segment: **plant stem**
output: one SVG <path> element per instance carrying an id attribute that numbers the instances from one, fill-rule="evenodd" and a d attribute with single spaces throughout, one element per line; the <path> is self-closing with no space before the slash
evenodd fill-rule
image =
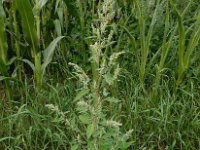
<path id="1" fill-rule="evenodd" d="M 16 14 L 15 10 L 12 10 L 14 22 L 14 31 L 15 33 L 17 38 L 19 38 L 19 32 L 17 24 Z M 15 44 L 17 59 L 19 60 L 21 55 L 20 51 L 20 47 L 17 39 L 15 40 Z M 19 61 L 17 62 L 18 72 L 17 72 L 19 80 L 22 81 L 21 68 Z"/>
<path id="2" fill-rule="evenodd" d="M 38 95 L 41 89 L 42 85 L 42 81 L 41 66 L 41 58 L 38 52 L 38 50 L 35 50 L 34 56 L 35 58 L 34 57 L 35 61 L 35 70 L 36 86 L 36 91 L 37 95 Z M 37 33 L 38 45 L 39 50 L 40 48 L 40 15 L 39 4 L 39 0 L 36 0 L 36 29 Z"/>
<path id="3" fill-rule="evenodd" d="M 40 41 L 40 13 L 39 10 L 40 12 L 39 7 L 39 0 L 36 0 L 36 27 L 38 40 Z"/>

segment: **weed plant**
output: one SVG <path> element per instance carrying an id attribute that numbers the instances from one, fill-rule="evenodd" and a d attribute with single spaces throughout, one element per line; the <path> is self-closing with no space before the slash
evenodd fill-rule
<path id="1" fill-rule="evenodd" d="M 200 149 L 200 102 L 200 7 L 200 2 L 196 0 L 147 0 L 57 0 L 1 0 L 0 5 L 0 129 L 0 149 L 13 149 L 38 150 L 42 149 L 63 150 L 80 150 L 84 149 L 95 150 L 119 150 L 170 149 L 196 150 Z"/>

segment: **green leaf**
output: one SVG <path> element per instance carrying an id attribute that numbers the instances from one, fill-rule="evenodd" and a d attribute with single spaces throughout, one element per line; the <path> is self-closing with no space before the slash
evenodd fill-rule
<path id="1" fill-rule="evenodd" d="M 6 69 L 7 55 L 7 42 L 5 28 L 6 30 L 6 25 L 5 20 L 6 22 L 6 17 L 1 1 L 0 3 L 0 71 L 4 74 L 6 73 Z"/>
<path id="2" fill-rule="evenodd" d="M 78 93 L 75 98 L 74 101 L 75 102 L 79 100 L 87 94 L 88 94 L 90 90 L 88 89 L 83 89 L 79 92 Z"/>
<path id="3" fill-rule="evenodd" d="M 62 32 L 61 34 L 61 24 L 59 20 L 57 18 L 55 21 L 54 19 L 55 30 L 58 36 L 61 36 Z"/>
<path id="4" fill-rule="evenodd" d="M 17 59 L 17 57 L 12 57 L 7 63 L 6 65 L 9 66 L 13 64 Z"/>
<path id="5" fill-rule="evenodd" d="M 37 37 L 37 34 L 35 26 L 34 16 L 32 11 L 32 7 L 30 1 L 31 0 L 14 0 L 13 3 L 15 9 L 18 10 L 19 14 L 20 14 L 21 18 L 22 25 L 25 38 L 31 45 L 34 51 L 34 53 L 37 53 L 39 45 L 39 41 Z"/>
<path id="6" fill-rule="evenodd" d="M 16 138 L 12 137 L 4 137 L 0 139 L 0 143 L 1 142 L 8 140 L 10 141 L 11 140 L 16 140 Z"/>
<path id="7" fill-rule="evenodd" d="M 46 4 L 49 0 L 39 0 L 39 10 L 41 10 Z M 34 16 L 36 13 L 36 4 L 33 9 Z"/>
<path id="8" fill-rule="evenodd" d="M 132 145 L 135 143 L 133 141 L 127 142 L 123 141 L 119 146 L 122 150 L 126 150 L 127 149 Z"/>
<path id="9" fill-rule="evenodd" d="M 91 124 L 89 125 L 88 125 L 86 133 L 88 139 L 93 135 L 95 130 L 94 131 L 94 126 L 95 125 Z"/>
<path id="10" fill-rule="evenodd" d="M 20 83 L 22 83 L 20 81 L 13 77 L 10 77 L 0 76 L 0 81 L 8 80 L 13 81 Z"/>
<path id="11" fill-rule="evenodd" d="M 108 74 L 104 75 L 104 78 L 106 82 L 110 85 L 112 85 L 113 81 L 113 77 L 110 73 L 106 73 Z"/>
<path id="12" fill-rule="evenodd" d="M 44 50 L 44 54 L 43 58 L 44 56 L 42 67 L 42 77 L 44 75 L 46 68 L 51 62 L 52 61 L 55 49 L 59 41 L 65 37 L 63 36 L 59 36 L 61 37 L 58 37 L 52 41 L 48 47 Z"/>
<path id="13" fill-rule="evenodd" d="M 194 27 L 192 32 L 188 43 L 187 50 L 184 55 L 184 59 L 186 64 L 185 66 L 187 70 L 188 69 L 190 61 L 190 58 L 195 48 L 199 43 L 200 37 L 200 11 L 197 17 L 195 24 L 194 22 Z"/>
<path id="14" fill-rule="evenodd" d="M 112 97 L 108 97 L 104 100 L 109 102 L 112 103 L 116 103 L 120 102 L 120 100 L 116 98 Z"/>
<path id="15" fill-rule="evenodd" d="M 39 9 L 42 9 L 44 6 L 44 4 L 45 6 L 48 1 L 49 0 L 40 0 L 39 3 Z"/>
<path id="16" fill-rule="evenodd" d="M 78 9 L 77 6 L 76 1 L 66 0 L 64 0 L 65 3 L 67 7 L 70 14 L 71 15 L 75 17 L 78 17 L 79 15 Z"/>
<path id="17" fill-rule="evenodd" d="M 77 144 L 72 146 L 71 145 L 71 150 L 77 150 L 79 146 Z"/>
<path id="18" fill-rule="evenodd" d="M 80 119 L 82 123 L 86 124 L 90 124 L 91 123 L 91 119 L 89 115 L 85 114 L 84 115 L 80 115 L 79 118 Z"/>
<path id="19" fill-rule="evenodd" d="M 29 65 L 33 71 L 34 72 L 35 71 L 35 67 L 33 63 L 27 59 L 21 59 L 19 60 Z"/>

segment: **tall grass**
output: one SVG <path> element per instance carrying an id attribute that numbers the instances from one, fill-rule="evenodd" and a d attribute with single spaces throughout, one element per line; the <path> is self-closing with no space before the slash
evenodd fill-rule
<path id="1" fill-rule="evenodd" d="M 183 22 L 183 18 L 180 14 L 175 6 L 174 2 L 172 1 L 170 1 L 170 3 L 172 6 L 177 16 L 178 20 L 179 39 L 178 54 L 179 60 L 178 73 L 177 86 L 179 86 L 183 79 L 184 74 L 187 70 L 189 66 L 190 62 L 190 59 L 191 55 L 198 43 L 200 38 L 200 13 L 196 13 L 198 14 L 195 17 L 196 22 L 192 25 L 194 26 L 192 31 L 191 32 L 190 38 L 188 42 L 188 45 L 186 45 L 186 31 L 184 28 Z"/>
<path id="2" fill-rule="evenodd" d="M 69 149 L 73 150 L 86 149 L 96 150 L 119 149 L 200 149 L 199 110 L 199 87 L 200 81 L 199 77 L 200 21 L 200 5 L 198 1 L 151 0 L 147 1 L 143 0 L 102 0 L 96 1 L 84 0 L 56 0 L 52 1 L 48 0 L 2 0 L 0 4 L 0 98 L 1 102 L 0 113 L 0 149 Z"/>
<path id="3" fill-rule="evenodd" d="M 144 16 L 143 12 L 144 12 L 143 8 L 141 8 L 138 1 L 136 0 L 135 1 L 136 8 L 138 15 L 138 24 L 140 39 L 139 38 L 140 42 L 139 41 L 141 49 L 141 51 L 140 49 L 137 55 L 138 68 L 139 76 L 141 84 L 141 87 L 144 88 L 145 77 L 145 73 L 148 56 L 150 47 L 150 44 L 153 32 L 154 26 L 156 22 L 157 15 L 159 6 L 160 5 L 160 1 L 159 0 L 157 1 L 155 10 L 153 14 L 152 20 L 148 30 L 148 32 L 146 32 L 146 25 Z"/>

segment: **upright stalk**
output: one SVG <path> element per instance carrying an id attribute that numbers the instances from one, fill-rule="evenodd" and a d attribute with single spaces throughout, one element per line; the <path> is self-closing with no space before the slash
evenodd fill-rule
<path id="1" fill-rule="evenodd" d="M 35 64 L 35 70 L 36 86 L 36 92 L 38 95 L 40 91 L 42 86 L 42 82 L 41 67 L 41 58 L 38 52 L 38 50 L 35 50 L 34 56 Z M 36 17 L 35 15 L 36 21 L 36 29 L 37 33 L 38 45 L 39 50 L 40 48 L 40 15 L 39 4 L 39 0 L 36 0 L 36 6 L 35 4 L 36 12 Z"/>
<path id="2" fill-rule="evenodd" d="M 14 24 L 13 23 L 14 27 L 14 31 L 16 35 L 17 39 L 15 41 L 16 55 L 18 60 L 20 59 L 21 55 L 20 48 L 18 40 L 19 36 L 19 32 L 17 24 L 16 13 L 14 9 L 12 9 L 12 12 Z M 18 62 L 17 60 L 17 65 L 18 71 L 17 72 L 19 80 L 22 81 L 21 68 L 19 61 Z"/>
<path id="3" fill-rule="evenodd" d="M 35 66 L 33 72 L 34 70 L 34 75 L 36 82 L 36 92 L 37 94 L 40 92 L 42 84 L 41 62 L 41 58 L 39 53 L 40 45 L 40 25 L 39 6 L 39 0 L 36 0 L 35 3 L 36 6 L 34 7 L 36 8 L 35 19 L 33 14 L 31 2 L 28 0 L 22 0 L 24 1 L 18 0 L 14 0 L 13 3 L 14 9 L 18 11 L 21 18 L 22 27 L 24 35 L 24 37 L 27 41 L 30 44 L 33 57 Z M 36 22 L 36 26 L 35 28 L 35 24 Z"/>
<path id="4" fill-rule="evenodd" d="M 36 0 L 36 6 L 35 4 L 36 12 L 36 17 L 35 15 L 36 21 L 36 27 L 37 33 L 37 37 L 39 41 L 38 42 L 40 41 L 40 15 L 39 4 L 39 0 Z"/>
<path id="5" fill-rule="evenodd" d="M 140 83 L 142 89 L 145 90 L 144 86 L 146 67 L 148 56 L 150 48 L 151 39 L 152 39 L 153 30 L 155 25 L 160 4 L 160 0 L 157 1 L 156 3 L 156 7 L 154 12 L 153 15 L 150 26 L 148 30 L 147 35 L 146 34 L 146 27 L 145 23 L 146 23 L 144 16 L 143 11 L 142 11 L 140 6 L 138 0 L 134 0 L 136 7 L 136 9 L 138 13 L 138 23 L 139 27 L 140 41 L 140 52 L 138 52 L 137 57 L 138 58 L 137 61 L 139 75 Z"/>
<path id="6" fill-rule="evenodd" d="M 5 31 L 6 29 L 6 16 L 1 2 L 0 4 L 0 72 L 3 76 L 7 77 L 8 76 L 7 59 L 7 53 L 8 49 L 6 33 Z M 12 104 L 11 99 L 12 101 L 12 96 L 11 94 L 9 82 L 8 80 L 4 80 L 4 84 L 7 98 L 9 108 L 11 109 L 12 108 Z"/>
<path id="7" fill-rule="evenodd" d="M 99 92 L 99 88 L 98 83 L 99 82 L 98 79 L 95 81 L 97 83 L 95 89 L 94 88 L 95 94 L 95 102 L 94 107 L 95 105 L 95 114 L 93 120 L 94 133 L 97 133 L 99 121 L 99 114 L 101 107 L 101 100 Z M 98 145 L 97 140 L 98 142 L 97 136 L 96 134 L 93 140 L 95 149 L 96 150 L 98 150 Z"/>
<path id="8" fill-rule="evenodd" d="M 191 33 L 188 42 L 186 41 L 187 33 L 184 26 L 183 21 L 183 15 L 181 15 L 175 5 L 174 1 L 172 0 L 170 0 L 170 3 L 177 17 L 178 21 L 179 40 L 178 49 L 178 56 L 179 60 L 178 65 L 178 77 L 176 81 L 176 89 L 178 88 L 182 81 L 187 70 L 188 70 L 190 62 L 191 61 L 190 58 L 196 46 L 197 46 L 200 39 L 200 10 L 198 13 L 197 11 L 197 16 L 195 16 L 195 22 Z"/>
<path id="9" fill-rule="evenodd" d="M 167 37 L 170 27 L 170 20 L 169 7 L 169 3 L 167 0 L 166 5 L 166 13 L 164 34 L 163 41 L 161 49 L 162 50 L 161 55 L 161 57 L 157 72 L 156 73 L 156 77 L 154 83 L 155 86 L 154 87 L 160 84 L 160 82 L 161 76 L 160 76 L 162 71 L 164 67 L 165 62 L 168 55 L 169 51 L 172 46 L 173 40 L 178 28 L 178 23 L 177 23 L 172 32 L 168 40 L 166 39 L 169 37 Z M 184 10 L 182 14 L 180 15 L 183 16 L 184 16 L 188 10 L 189 6 L 190 8 L 191 2 L 192 1 L 190 1 L 187 6 Z"/>
<path id="10" fill-rule="evenodd" d="M 100 81 L 99 70 L 98 71 L 99 66 L 99 62 L 100 56 L 96 53 L 94 51 L 93 49 L 92 54 L 93 59 L 95 56 L 97 61 L 93 60 L 92 63 L 92 71 L 93 75 L 94 93 L 95 94 L 94 101 L 95 115 L 94 113 L 93 121 L 94 133 L 96 133 L 98 129 L 99 119 L 99 115 L 101 104 L 101 100 L 99 92 L 99 85 Z M 96 135 L 95 136 L 93 140 L 94 145 L 95 149 L 96 150 L 98 150 L 97 141 L 98 141 Z"/>

